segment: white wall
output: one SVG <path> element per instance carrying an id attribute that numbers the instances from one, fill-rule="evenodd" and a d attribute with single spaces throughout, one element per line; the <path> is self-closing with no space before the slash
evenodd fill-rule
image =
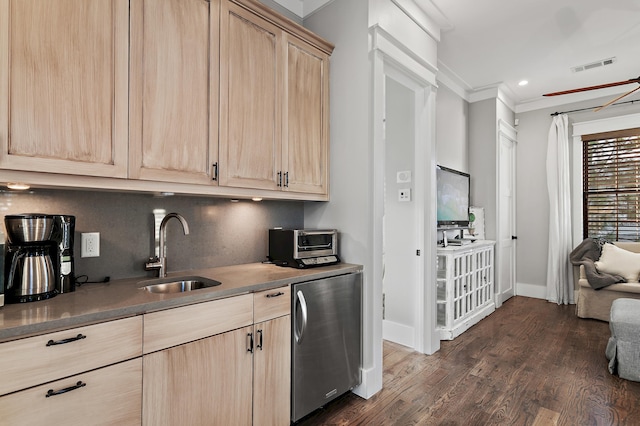
<path id="1" fill-rule="evenodd" d="M 569 136 L 571 141 L 573 123 L 619 116 L 640 112 L 640 103 L 609 107 L 595 114 L 590 107 L 600 105 L 611 98 L 598 99 L 516 114 L 519 121 L 517 128 L 518 132 L 517 165 L 517 197 L 516 201 L 518 246 L 517 253 L 517 293 L 533 295 L 540 294 L 543 299 L 545 295 L 549 224 L 549 205 L 546 178 L 546 155 L 548 134 L 552 119 L 551 113 L 587 108 L 588 111 L 569 113 Z"/>
<path id="2" fill-rule="evenodd" d="M 305 203 L 305 227 L 334 227 L 340 231 L 339 253 L 344 262 L 364 264 L 363 307 L 363 387 L 362 396 L 368 397 L 380 389 L 382 385 L 381 296 L 373 293 L 372 254 L 373 238 L 372 234 L 373 214 L 371 191 L 372 173 L 371 165 L 370 132 L 371 99 L 370 94 L 370 67 L 368 53 L 368 2 L 360 0 L 341 0 L 334 2 L 319 10 L 304 22 L 306 27 L 336 45 L 330 64 L 330 178 L 330 203 Z"/>
<path id="3" fill-rule="evenodd" d="M 288 9 L 284 7 L 275 1 L 273 0 L 258 0 L 263 4 L 285 16 L 298 24 L 302 24 L 302 18 Z M 299 8 L 302 9 L 302 6 Z"/>
<path id="4" fill-rule="evenodd" d="M 397 57 L 408 62 L 405 66 L 409 73 L 417 74 L 425 85 L 435 84 L 436 42 L 432 35 L 438 32 L 430 23 L 417 24 L 422 17 L 412 19 L 400 12 L 395 0 L 342 0 L 332 2 L 305 20 L 304 26 L 337 45 L 331 58 L 330 80 L 331 84 L 331 166 L 330 203 L 305 203 L 305 227 L 336 227 L 341 231 L 340 254 L 345 261 L 364 264 L 363 313 L 363 383 L 355 392 L 364 397 L 370 397 L 382 388 L 382 254 L 382 175 L 384 171 L 378 138 L 381 121 L 372 121 L 384 107 L 379 104 L 379 81 L 373 81 L 373 73 L 380 75 L 382 49 L 398 64 Z M 433 129 L 435 121 L 434 97 L 422 94 L 424 100 L 422 121 Z M 429 311 L 427 322 L 433 327 L 435 320 L 435 289 L 429 286 L 429 297 L 433 299 L 433 308 L 427 303 L 423 304 Z M 434 134 L 425 131 L 423 149 L 432 160 L 435 153 L 431 151 Z M 434 264 L 435 236 L 432 247 L 424 247 L 424 263 Z M 438 343 L 432 341 L 433 333 L 419 337 L 420 341 L 428 340 L 429 350 Z M 423 190 L 429 200 L 435 188 L 434 184 Z M 428 208 L 429 221 L 435 220 L 435 208 Z M 434 271 L 427 271 L 426 276 L 436 275 Z"/>
<path id="5" fill-rule="evenodd" d="M 497 202 L 497 137 L 498 121 L 501 120 L 510 125 L 514 126 L 515 113 L 498 98 L 491 98 L 469 104 L 469 172 L 471 176 L 471 205 L 485 208 L 485 238 L 491 240 L 495 240 L 497 235 L 496 212 Z"/>
<path id="6" fill-rule="evenodd" d="M 468 172 L 468 119 L 469 103 L 460 97 L 444 85 L 440 84 L 437 92 L 436 115 L 436 150 L 437 164 L 457 170 Z"/>
<path id="7" fill-rule="evenodd" d="M 485 208 L 485 238 L 495 240 L 496 234 L 496 227 L 492 220 L 496 215 L 496 176 L 497 158 L 496 154 L 497 120 L 496 99 L 487 99 L 469 104 L 469 172 L 471 176 L 471 205 Z"/>

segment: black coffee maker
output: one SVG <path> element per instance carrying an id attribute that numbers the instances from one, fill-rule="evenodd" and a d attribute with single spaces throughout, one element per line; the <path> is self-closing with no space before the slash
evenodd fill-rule
<path id="1" fill-rule="evenodd" d="M 75 278 L 73 249 L 75 222 L 75 217 L 66 215 L 30 214 L 5 215 L 5 225 L 7 233 L 7 243 L 4 270 L 6 301 L 10 303 L 31 302 L 50 298 L 60 293 L 75 291 Z"/>

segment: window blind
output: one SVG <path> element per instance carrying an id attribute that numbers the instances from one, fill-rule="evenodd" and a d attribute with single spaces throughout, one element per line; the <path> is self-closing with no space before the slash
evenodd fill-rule
<path id="1" fill-rule="evenodd" d="M 583 210 L 584 238 L 594 238 L 601 237 L 609 240 L 632 241 L 640 241 L 640 128 L 582 136 L 583 144 Z"/>

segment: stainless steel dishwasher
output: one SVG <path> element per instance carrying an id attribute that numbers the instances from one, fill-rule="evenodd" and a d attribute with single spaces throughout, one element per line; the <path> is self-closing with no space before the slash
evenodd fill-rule
<path id="1" fill-rule="evenodd" d="M 362 272 L 295 284 L 292 287 L 292 371 L 291 420 L 295 422 L 361 383 L 362 326 Z"/>

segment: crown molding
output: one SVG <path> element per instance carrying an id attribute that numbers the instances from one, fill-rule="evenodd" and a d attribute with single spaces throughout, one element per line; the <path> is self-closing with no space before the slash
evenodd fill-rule
<path id="1" fill-rule="evenodd" d="M 441 26 L 437 19 L 432 18 L 432 16 L 426 12 L 424 8 L 419 6 L 414 0 L 389 0 L 394 4 L 423 30 L 439 43 L 440 40 Z M 441 14 L 438 9 L 437 12 Z"/>

